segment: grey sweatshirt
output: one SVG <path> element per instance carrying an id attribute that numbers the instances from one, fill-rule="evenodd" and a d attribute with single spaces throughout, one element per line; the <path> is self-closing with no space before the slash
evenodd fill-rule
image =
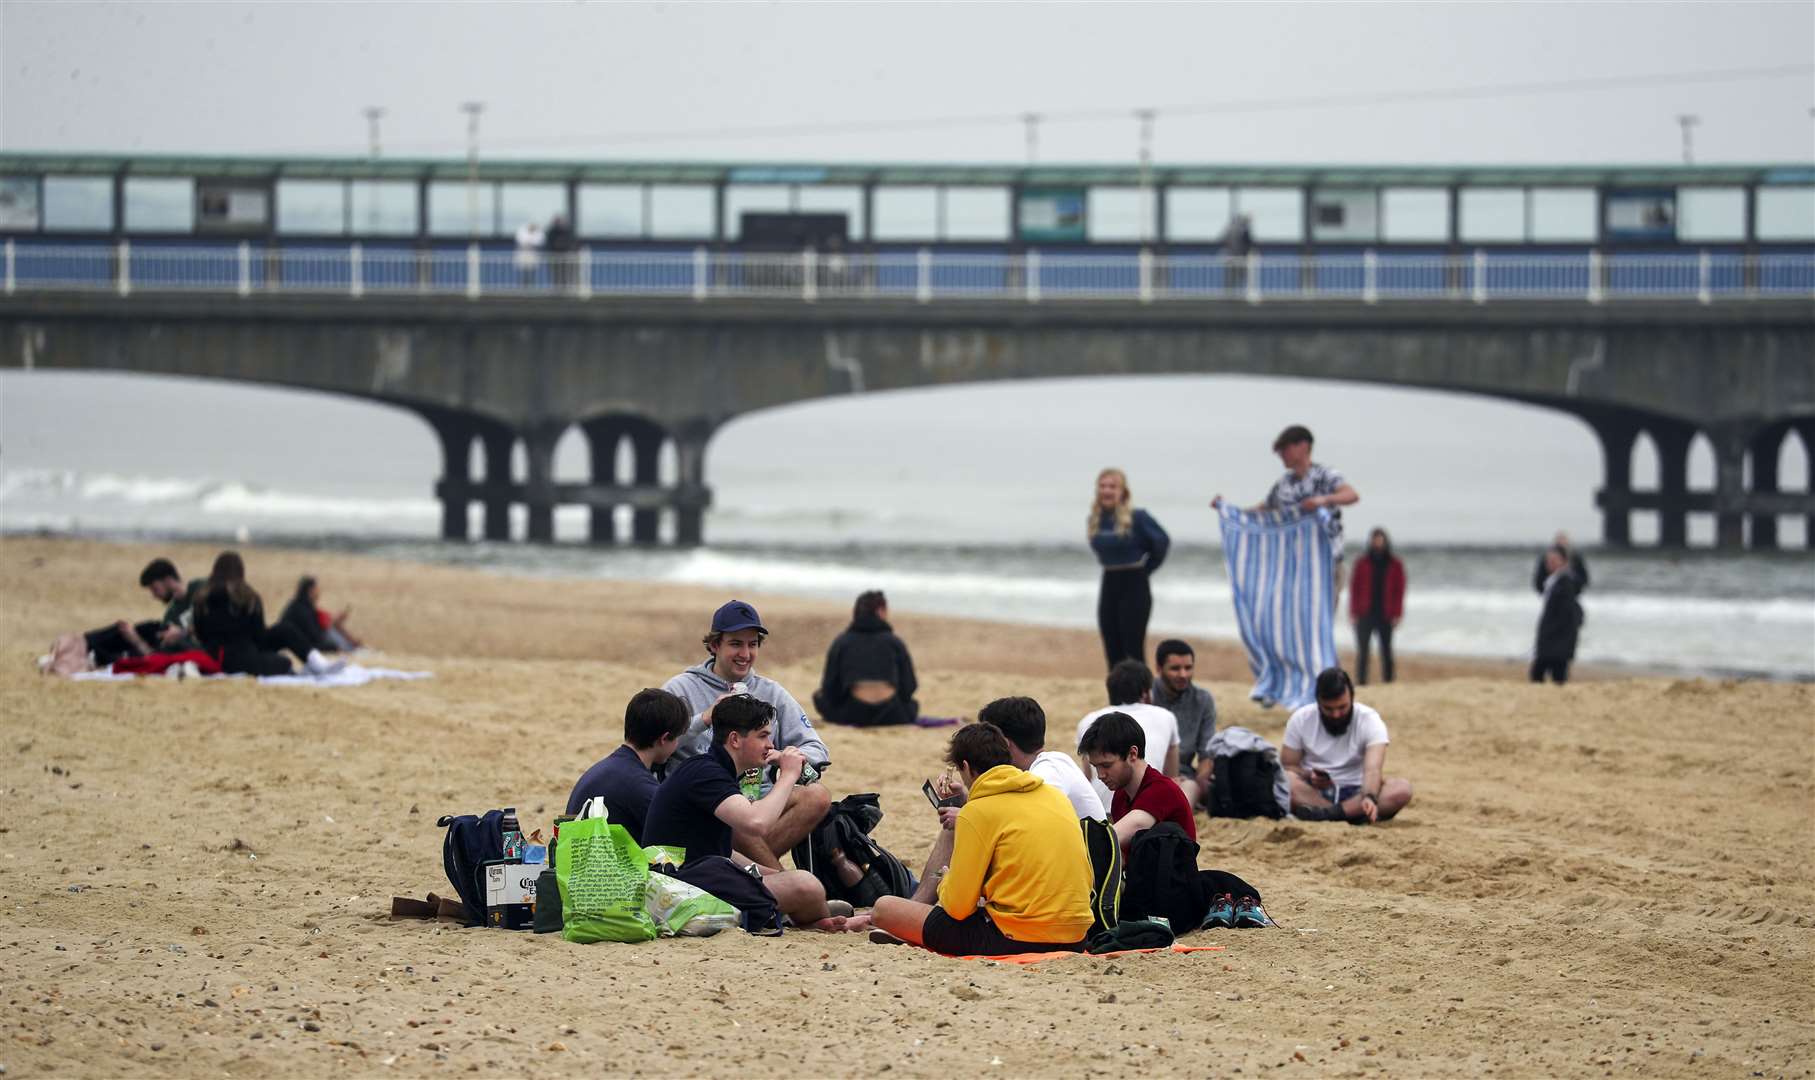
<path id="1" fill-rule="evenodd" d="M 778 749 L 794 746 L 800 748 L 809 762 L 818 768 L 829 762 L 829 751 L 817 735 L 808 716 L 796 700 L 779 684 L 754 672 L 742 680 L 748 693 L 772 706 L 776 715 L 772 736 L 773 745 Z M 720 696 L 730 691 L 730 685 L 714 671 L 710 659 L 671 678 L 662 688 L 686 701 L 692 717 L 688 728 L 681 738 L 674 757 L 676 762 L 702 754 L 710 748 L 713 735 L 703 715 Z"/>
<path id="2" fill-rule="evenodd" d="M 1180 770 L 1192 768 L 1197 759 L 1210 756 L 1209 746 L 1216 732 L 1217 712 L 1212 695 L 1203 687 L 1191 685 L 1181 694 L 1173 695 L 1162 678 L 1156 678 L 1151 691 L 1151 703 L 1170 709 L 1177 719 L 1180 737 Z"/>

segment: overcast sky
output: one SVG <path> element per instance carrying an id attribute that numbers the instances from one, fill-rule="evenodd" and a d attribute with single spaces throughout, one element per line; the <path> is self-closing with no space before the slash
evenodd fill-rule
<path id="1" fill-rule="evenodd" d="M 1041 125 L 1041 160 L 1133 160 L 1137 144 L 1135 107 L 1268 101 L 1801 66 L 1777 77 L 1424 101 L 1191 114 L 1161 111 L 1154 148 L 1159 162 L 1666 162 L 1680 160 L 1679 113 L 1695 113 L 1698 161 L 1806 161 L 1815 156 L 1815 3 L 1111 4 L 103 3 L 0 1 L 0 148 L 113 151 L 365 153 L 365 105 L 383 106 L 386 153 L 460 155 L 466 142 L 459 102 L 484 101 L 482 145 L 489 156 L 875 160 L 1024 160 L 1023 112 L 1107 111 L 1104 118 Z M 776 125 L 837 128 L 817 134 L 749 134 Z M 915 120 L 995 116 L 1001 120 L 913 128 Z"/>

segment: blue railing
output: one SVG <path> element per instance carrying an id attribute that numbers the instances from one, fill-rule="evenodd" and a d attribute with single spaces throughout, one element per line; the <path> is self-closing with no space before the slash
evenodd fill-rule
<path id="1" fill-rule="evenodd" d="M 1 287 L 6 295 L 52 292 L 296 294 L 463 296 L 467 298 L 561 296 L 579 299 L 608 296 L 745 297 L 812 301 L 869 298 L 924 302 L 973 299 L 1054 302 L 1127 301 L 1160 302 L 1348 300 L 1365 303 L 1417 300 L 1721 301 L 1815 296 L 1815 252 L 1756 254 L 1715 250 L 1648 254 L 1470 252 L 1460 254 L 1363 251 L 1337 254 L 1259 253 L 1241 257 L 1199 254 L 904 251 L 831 255 L 728 252 L 700 248 L 580 250 L 558 255 L 476 245 L 419 250 L 405 244 L 285 245 L 102 242 L 64 243 L 6 240 Z"/>

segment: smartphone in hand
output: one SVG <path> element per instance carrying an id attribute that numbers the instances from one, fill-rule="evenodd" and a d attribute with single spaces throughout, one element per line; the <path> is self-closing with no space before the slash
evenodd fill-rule
<path id="1" fill-rule="evenodd" d="M 941 799 L 931 780 L 923 781 L 922 791 L 935 810 L 951 806 L 958 805 L 957 799 L 953 798 Z"/>

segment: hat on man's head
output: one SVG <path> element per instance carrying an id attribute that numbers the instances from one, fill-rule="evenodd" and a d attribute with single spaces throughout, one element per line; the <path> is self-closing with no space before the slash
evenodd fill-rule
<path id="1" fill-rule="evenodd" d="M 748 603 L 740 600 L 733 600 L 723 605 L 715 612 L 711 626 L 711 633 L 722 633 L 750 629 L 754 629 L 766 635 L 768 631 L 762 624 L 756 609 Z"/>

